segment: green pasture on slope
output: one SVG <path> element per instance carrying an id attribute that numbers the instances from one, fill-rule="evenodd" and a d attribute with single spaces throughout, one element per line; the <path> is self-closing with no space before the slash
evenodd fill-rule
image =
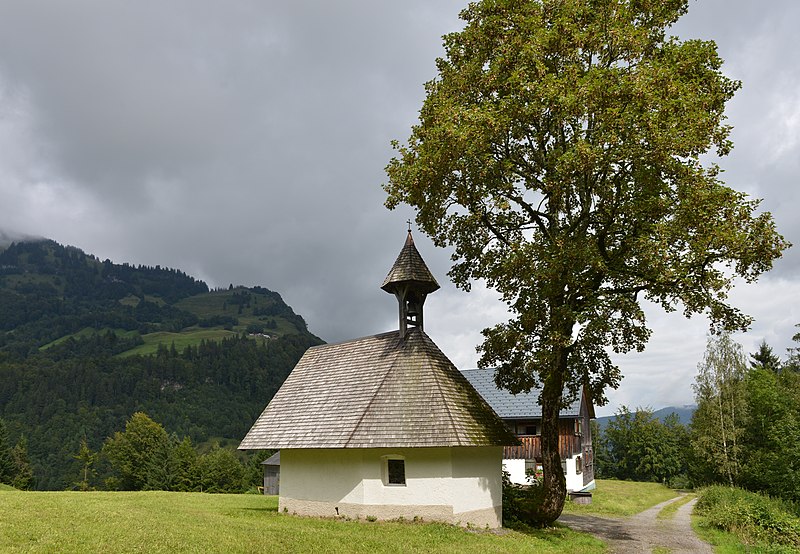
<path id="1" fill-rule="evenodd" d="M 166 332 L 159 332 L 151 333 L 141 336 L 145 343 L 119 354 L 120 358 L 135 355 L 146 355 L 155 354 L 158 350 L 159 344 L 169 349 L 173 344 L 179 353 L 187 346 L 191 345 L 198 346 L 203 340 L 210 341 L 220 341 L 225 338 L 237 335 L 235 331 L 229 331 L 222 329 L 199 329 L 195 331 L 185 331 L 180 333 Z"/>

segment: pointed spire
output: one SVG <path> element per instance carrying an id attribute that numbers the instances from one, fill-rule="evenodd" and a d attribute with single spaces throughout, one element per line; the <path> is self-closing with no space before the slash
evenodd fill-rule
<path id="1" fill-rule="evenodd" d="M 401 337 L 405 337 L 408 326 L 423 328 L 423 305 L 427 295 L 440 288 L 415 246 L 410 228 L 405 243 L 393 266 L 381 286 L 383 290 L 396 296 L 399 304 L 399 327 Z"/>
<path id="2" fill-rule="evenodd" d="M 425 263 L 414 244 L 411 231 L 409 229 L 405 243 L 392 268 L 380 287 L 387 292 L 394 293 L 398 286 L 412 283 L 416 289 L 427 294 L 439 289 L 440 287 Z"/>

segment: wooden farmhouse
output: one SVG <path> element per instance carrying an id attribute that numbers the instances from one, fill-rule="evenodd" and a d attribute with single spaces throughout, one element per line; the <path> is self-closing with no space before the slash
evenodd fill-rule
<path id="1" fill-rule="evenodd" d="M 517 438 L 423 330 L 423 305 L 427 295 L 440 288 L 415 247 L 410 231 L 405 244 L 381 288 L 397 297 L 399 308 L 399 330 L 341 343 L 310 347 L 243 440 L 239 449 L 281 449 L 279 510 L 302 515 L 380 519 L 413 518 L 484 527 L 501 527 L 501 475 L 503 446 L 518 444 Z"/>
<path id="2" fill-rule="evenodd" d="M 527 473 L 541 471 L 541 407 L 538 401 L 540 390 L 515 395 L 505 390 L 498 389 L 494 381 L 494 370 L 475 369 L 462 372 L 470 382 L 521 441 L 521 445 L 504 447 L 503 468 L 508 472 L 512 483 L 528 484 Z M 595 418 L 593 403 L 584 390 L 568 408 L 561 411 L 559 425 L 559 452 L 566 481 L 567 490 L 572 493 L 587 492 L 595 488 L 593 449 L 590 420 Z"/>
<path id="3" fill-rule="evenodd" d="M 277 452 L 262 462 L 262 464 L 264 471 L 264 480 L 263 491 L 265 495 L 279 495 L 280 475 L 280 451 Z"/>

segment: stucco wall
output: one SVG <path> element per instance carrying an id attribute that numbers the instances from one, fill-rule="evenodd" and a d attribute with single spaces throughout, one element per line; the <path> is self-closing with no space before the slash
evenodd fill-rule
<path id="1" fill-rule="evenodd" d="M 280 510 L 304 515 L 391 519 L 401 517 L 412 519 L 416 516 L 425 519 L 493 527 L 501 526 L 501 463 L 502 449 L 498 447 L 478 448 L 318 449 L 297 450 L 284 448 L 281 453 L 281 473 Z M 405 458 L 406 485 L 388 485 L 384 482 L 383 469 L 386 455 Z"/>
<path id="2" fill-rule="evenodd" d="M 529 484 L 525 470 L 525 459 L 503 459 L 503 467 L 505 471 L 509 473 L 509 478 L 512 483 L 523 484 Z"/>
<path id="3" fill-rule="evenodd" d="M 575 491 L 590 490 L 594 488 L 594 479 L 588 484 L 584 484 L 583 474 L 576 473 L 576 460 L 577 456 L 572 456 L 566 460 L 566 466 L 567 472 L 565 477 L 566 481 L 566 489 L 569 491 Z M 525 471 L 525 460 L 521 459 L 503 459 L 503 469 L 508 472 L 511 482 L 524 485 L 529 483 Z"/>

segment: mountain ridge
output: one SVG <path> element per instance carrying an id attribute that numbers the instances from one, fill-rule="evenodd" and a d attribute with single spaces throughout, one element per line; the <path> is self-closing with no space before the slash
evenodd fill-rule
<path id="1" fill-rule="evenodd" d="M 0 251 L 0 416 L 7 424 L 12 441 L 26 436 L 37 489 L 70 489 L 78 470 L 74 456 L 85 437 L 91 449 L 100 450 L 105 439 L 124 428 L 124 422 L 136 411 L 144 411 L 171 433 L 201 443 L 213 439 L 237 444 L 308 347 L 324 342 L 308 331 L 305 320 L 283 301 L 279 293 L 260 286 L 209 290 L 207 284 L 177 269 L 114 263 L 46 238 L 29 241 L 14 241 Z"/>

